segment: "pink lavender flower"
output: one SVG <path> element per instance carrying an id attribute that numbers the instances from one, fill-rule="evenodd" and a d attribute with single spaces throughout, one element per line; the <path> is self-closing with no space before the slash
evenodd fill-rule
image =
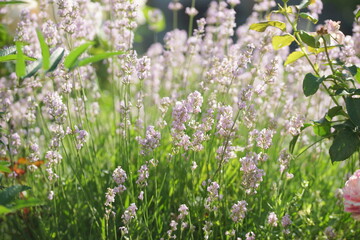
<path id="1" fill-rule="evenodd" d="M 329 227 L 326 228 L 324 232 L 324 233 L 328 240 L 332 239 L 336 239 L 336 234 L 333 228 L 329 226 Z"/>
<path id="2" fill-rule="evenodd" d="M 258 134 L 256 139 L 257 143 L 257 146 L 263 149 L 267 149 L 270 148 L 271 144 L 272 144 L 272 140 L 274 132 L 273 130 L 266 129 L 262 129 Z"/>
<path id="3" fill-rule="evenodd" d="M 178 210 L 180 214 L 179 214 L 178 218 L 179 220 L 183 220 L 189 213 L 188 210 L 189 210 L 187 206 L 185 204 L 181 204 Z"/>
<path id="4" fill-rule="evenodd" d="M 292 222 L 289 215 L 287 214 L 285 214 L 282 219 L 281 222 L 283 227 L 287 227 L 292 224 Z"/>
<path id="5" fill-rule="evenodd" d="M 138 209 L 136 205 L 134 204 L 136 203 L 131 203 L 130 205 L 125 211 L 121 217 L 123 219 L 123 223 L 126 225 L 128 225 L 132 219 L 134 219 L 136 216 L 136 212 Z"/>
<path id="6" fill-rule="evenodd" d="M 235 222 L 239 222 L 246 217 L 245 216 L 245 215 L 247 211 L 246 205 L 247 207 L 247 202 L 243 200 L 244 201 L 239 201 L 235 204 L 233 205 L 231 209 L 231 213 L 230 215 L 231 219 Z"/>
<path id="7" fill-rule="evenodd" d="M 154 149 L 158 147 L 160 142 L 161 136 L 160 132 L 155 130 L 154 126 L 148 126 L 146 131 L 146 135 L 145 138 L 141 139 L 138 139 L 139 144 L 143 145 L 140 154 L 145 155 L 151 153 Z"/>
<path id="8" fill-rule="evenodd" d="M 217 209 L 216 203 L 219 199 L 221 197 L 219 194 L 219 189 L 220 187 L 218 183 L 216 182 L 211 182 L 209 186 L 207 187 L 208 197 L 205 201 L 205 203 L 204 205 L 207 210 L 212 211 L 216 211 Z"/>
<path id="9" fill-rule="evenodd" d="M 255 236 L 256 236 L 253 232 L 249 232 L 245 235 L 246 239 L 247 240 L 255 240 Z"/>
<path id="10" fill-rule="evenodd" d="M 50 191 L 48 195 L 48 198 L 49 200 L 53 200 L 54 196 L 54 192 L 52 191 Z"/>
<path id="11" fill-rule="evenodd" d="M 287 132 L 294 136 L 299 135 L 301 131 L 300 128 L 303 127 L 304 119 L 306 119 L 302 116 L 297 114 L 290 118 L 290 120 L 286 121 L 285 126 L 285 130 L 286 128 Z"/>
<path id="12" fill-rule="evenodd" d="M 268 217 L 268 221 L 267 221 L 269 225 L 274 227 L 278 226 L 277 220 L 278 221 L 277 215 L 273 212 L 271 212 Z"/>
<path id="13" fill-rule="evenodd" d="M 141 186 L 143 187 L 148 185 L 147 180 L 149 176 L 149 172 L 148 167 L 145 163 L 145 165 L 142 165 L 138 171 L 139 175 L 137 180 L 136 183 Z"/>
<path id="14" fill-rule="evenodd" d="M 351 176 L 345 184 L 345 186 L 343 189 L 344 203 L 345 211 L 348 212 L 352 213 L 352 217 L 357 220 L 360 220 L 360 169 L 359 169 Z"/>
<path id="15" fill-rule="evenodd" d="M 115 196 L 116 194 L 112 188 L 108 188 L 106 193 L 105 195 L 106 199 L 105 206 L 111 206 L 113 202 L 114 203 L 115 201 Z"/>
<path id="16" fill-rule="evenodd" d="M 265 174 L 264 170 L 260 169 L 257 167 L 258 163 L 261 158 L 261 154 L 252 153 L 248 153 L 246 156 L 240 159 L 241 164 L 241 168 L 240 169 L 243 173 L 243 179 L 242 183 L 245 188 L 247 193 L 256 193 L 256 189 L 259 185 L 263 178 L 262 178 Z"/>

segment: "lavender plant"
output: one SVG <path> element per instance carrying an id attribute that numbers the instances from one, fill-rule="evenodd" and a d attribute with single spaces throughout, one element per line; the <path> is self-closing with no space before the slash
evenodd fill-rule
<path id="1" fill-rule="evenodd" d="M 145 5 L 144 1 L 108 0 L 93 2 L 89 0 L 59 0 L 55 1 L 31 1 L 17 5 L 18 1 L 4 1 L 0 14 L 9 29 L 7 35 L 13 39 L 12 44 L 1 50 L 0 105 L 1 132 L 0 153 L 0 182 L 4 188 L 0 190 L 0 239 L 274 239 L 325 238 L 354 239 L 358 234 L 358 175 L 359 162 L 356 158 L 358 146 L 357 117 L 357 77 L 359 65 L 358 23 L 355 19 L 353 36 L 345 36 L 340 32 L 338 23 L 330 20 L 314 34 L 298 28 L 300 17 L 314 22 L 322 7 L 321 0 L 307 1 L 295 7 L 285 4 L 274 11 L 275 1 L 269 0 L 256 1 L 252 13 L 243 25 L 235 26 L 237 0 L 211 1 L 205 18 L 197 19 L 196 0 L 187 9 L 177 0 L 171 1 L 169 7 L 174 17 L 174 29 L 165 34 L 164 43 L 155 42 L 142 56 L 133 48 L 140 24 L 156 32 L 162 31 L 166 23 L 160 10 Z M 185 11 L 191 23 L 186 31 L 177 29 L 178 11 Z M 334 166 L 327 165 L 329 145 L 324 138 L 334 138 L 330 151 Z M 311 152 L 305 150 L 314 142 L 319 145 Z M 290 44 L 298 44 L 298 49 L 290 54 Z M 350 157 L 349 164 L 335 162 Z M 315 135 L 304 130 L 312 125 Z M 312 119 L 319 119 L 325 115 L 324 119 L 307 124 Z"/>

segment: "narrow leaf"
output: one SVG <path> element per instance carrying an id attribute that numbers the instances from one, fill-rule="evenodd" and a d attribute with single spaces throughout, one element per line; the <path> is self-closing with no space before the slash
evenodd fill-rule
<path id="1" fill-rule="evenodd" d="M 296 39 L 291 35 L 287 34 L 288 35 L 278 36 L 274 36 L 272 39 L 272 44 L 274 49 L 277 50 L 283 47 L 288 46 Z"/>
<path id="2" fill-rule="evenodd" d="M 315 24 L 318 22 L 318 19 L 314 18 L 314 17 L 307 13 L 302 12 L 302 13 L 299 14 L 300 17 L 304 19 L 306 19 L 310 21 Z"/>
<path id="3" fill-rule="evenodd" d="M 286 60 L 284 64 L 285 65 L 287 65 L 294 62 L 304 56 L 306 55 L 302 52 L 298 51 L 295 51 L 290 54 L 289 55 Z"/>
<path id="4" fill-rule="evenodd" d="M 355 15 L 355 19 L 358 20 L 360 17 L 360 8 Z"/>
<path id="5" fill-rule="evenodd" d="M 24 56 L 22 48 L 23 47 L 23 43 L 19 42 L 16 42 L 16 48 L 17 52 L 16 56 L 16 74 L 19 79 L 25 75 L 26 75 L 25 54 Z"/>
<path id="6" fill-rule="evenodd" d="M 75 64 L 75 63 L 81 54 L 82 54 L 86 51 L 88 47 L 94 44 L 94 42 L 87 42 L 79 46 L 74 49 L 65 57 L 64 62 L 64 66 L 69 69 L 71 69 Z"/>
<path id="7" fill-rule="evenodd" d="M 24 1 L 4 1 L 0 2 L 0 7 L 1 5 L 16 4 L 25 4 L 28 2 Z"/>
<path id="8" fill-rule="evenodd" d="M 37 34 L 39 41 L 41 49 L 42 59 L 42 66 L 45 71 L 49 69 L 50 65 L 50 53 L 49 48 L 45 41 L 43 34 L 42 35 L 41 31 L 37 30 Z"/>
<path id="9" fill-rule="evenodd" d="M 9 54 L 11 55 L 1 56 L 0 57 L 0 62 L 4 62 L 9 61 L 17 60 L 17 57 L 19 57 L 15 54 Z M 25 55 L 24 56 L 24 60 L 29 61 L 34 61 L 37 59 L 29 57 Z"/>
<path id="10" fill-rule="evenodd" d="M 299 137 L 299 135 L 295 135 L 291 141 L 290 140 L 289 147 L 289 151 L 292 155 L 293 154 L 296 144 L 297 141 Z"/>
<path id="11" fill-rule="evenodd" d="M 27 66 L 26 71 L 27 69 L 27 74 L 22 78 L 26 79 L 24 78 L 29 78 L 36 74 L 38 72 L 42 65 L 42 60 L 40 59 Z"/>
<path id="12" fill-rule="evenodd" d="M 47 72 L 51 72 L 55 70 L 64 55 L 65 51 L 63 48 L 58 48 L 51 54 L 50 59 L 50 66 Z"/>
<path id="13" fill-rule="evenodd" d="M 0 50 L 0 57 L 2 56 L 6 56 L 11 54 L 15 54 L 16 52 L 16 46 L 11 46 Z"/>
<path id="14" fill-rule="evenodd" d="M 7 214 L 12 212 L 12 210 L 4 206 L 0 205 L 0 215 Z"/>
<path id="15" fill-rule="evenodd" d="M 121 51 L 116 51 L 118 52 L 108 52 L 99 54 L 83 59 L 78 62 L 77 66 L 84 66 L 89 64 L 92 63 L 103 60 L 110 57 L 123 54 L 125 52 Z"/>
<path id="16" fill-rule="evenodd" d="M 358 150 L 360 142 L 358 135 L 348 128 L 344 128 L 339 131 L 339 132 L 335 137 L 333 142 L 329 150 L 330 157 L 332 162 L 345 160 L 351 156 L 352 154 Z"/>
<path id="17" fill-rule="evenodd" d="M 283 31 L 287 30 L 286 29 L 286 24 L 282 22 L 278 21 L 268 21 L 264 22 L 261 22 L 253 24 L 250 27 L 251 30 L 254 30 L 259 32 L 263 32 L 265 31 L 267 27 L 272 26 L 277 28 Z"/>
<path id="18" fill-rule="evenodd" d="M 358 98 L 347 97 L 346 99 L 345 97 L 346 108 L 351 121 L 357 126 L 360 127 L 360 99 Z"/>

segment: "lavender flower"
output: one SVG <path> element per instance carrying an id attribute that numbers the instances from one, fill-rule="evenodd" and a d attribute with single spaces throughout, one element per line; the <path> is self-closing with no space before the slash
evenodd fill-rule
<path id="1" fill-rule="evenodd" d="M 245 214 L 247 211 L 247 207 L 246 209 L 247 203 L 247 202 L 243 200 L 244 201 L 239 201 L 235 204 L 233 205 L 231 209 L 231 213 L 230 215 L 231 219 L 235 222 L 239 222 L 245 218 Z"/>

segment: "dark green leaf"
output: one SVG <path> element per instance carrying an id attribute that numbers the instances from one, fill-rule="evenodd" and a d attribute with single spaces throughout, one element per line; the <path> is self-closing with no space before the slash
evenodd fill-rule
<path id="1" fill-rule="evenodd" d="M 37 60 L 38 61 L 31 63 L 33 64 L 28 65 L 26 69 L 27 69 L 27 74 L 22 78 L 26 79 L 24 78 L 29 78 L 36 74 L 38 72 L 42 65 L 42 60 L 41 59 Z"/>
<path id="2" fill-rule="evenodd" d="M 297 141 L 299 137 L 299 135 L 295 135 L 291 141 L 290 142 L 289 147 L 289 151 L 292 155 L 293 154 L 295 147 Z"/>
<path id="3" fill-rule="evenodd" d="M 334 117 L 339 115 L 343 115 L 345 114 L 342 108 L 342 106 L 335 106 L 328 110 L 327 116 L 328 116 L 332 119 Z"/>
<path id="4" fill-rule="evenodd" d="M 315 18 L 308 13 L 305 13 L 303 12 L 299 14 L 300 17 L 304 19 L 306 19 L 310 21 L 315 24 L 318 22 L 318 19 Z"/>
<path id="5" fill-rule="evenodd" d="M 283 31 L 287 30 L 286 29 L 286 24 L 282 22 L 278 21 L 267 21 L 265 22 L 261 22 L 252 24 L 250 27 L 251 30 L 254 30 L 259 32 L 263 32 L 268 28 L 266 27 L 272 26 L 278 28 Z"/>
<path id="6" fill-rule="evenodd" d="M 42 66 L 45 71 L 49 69 L 50 65 L 50 53 L 49 48 L 45 41 L 43 34 L 42 35 L 41 31 L 37 30 L 37 34 L 39 41 L 41 49 L 42 59 Z"/>
<path id="7" fill-rule="evenodd" d="M 78 62 L 77 66 L 84 66 L 89 64 L 92 63 L 103 60 L 110 57 L 123 54 L 125 52 L 121 51 L 116 51 L 118 52 L 108 52 L 99 54 L 83 59 Z"/>
<path id="8" fill-rule="evenodd" d="M 86 51 L 88 47 L 94 44 L 94 42 L 87 42 L 79 46 L 74 49 L 65 57 L 64 62 L 64 66 L 69 69 L 73 68 L 74 67 L 76 62 L 81 54 L 82 54 Z"/>
<path id="9" fill-rule="evenodd" d="M 1 50 L 0 51 L 0 57 L 3 56 L 5 56 L 16 53 L 16 46 L 11 46 L 6 48 L 5 48 Z"/>
<path id="10" fill-rule="evenodd" d="M 16 48 L 17 52 L 16 56 L 16 74 L 18 78 L 20 78 L 26 75 L 25 54 L 24 56 L 23 51 L 23 43 L 19 42 L 16 42 Z"/>
<path id="11" fill-rule="evenodd" d="M 360 99 L 358 98 L 347 97 L 345 98 L 346 108 L 351 121 L 358 127 L 360 127 Z"/>
<path id="12" fill-rule="evenodd" d="M 25 191 L 31 189 L 30 187 L 22 185 L 15 185 L 6 188 L 0 191 L 0 205 L 5 205 L 9 203 L 15 199 L 20 192 Z"/>
<path id="13" fill-rule="evenodd" d="M 50 59 L 50 66 L 47 72 L 51 72 L 55 70 L 60 62 L 62 58 L 64 55 L 65 50 L 62 48 L 58 48 L 51 54 Z"/>
<path id="14" fill-rule="evenodd" d="M 313 48 L 317 48 L 321 46 L 320 45 L 317 39 L 313 36 L 306 32 L 301 30 L 300 32 L 299 30 L 299 34 L 302 41 L 309 46 Z"/>
<path id="15" fill-rule="evenodd" d="M 329 150 L 330 157 L 332 162 L 345 160 L 351 156 L 352 154 L 358 150 L 360 142 L 358 135 L 348 128 L 342 128 L 335 137 L 333 142 Z"/>
<path id="16" fill-rule="evenodd" d="M 307 97 L 312 95 L 316 93 L 319 88 L 320 85 L 323 80 L 323 78 L 320 78 L 316 76 L 311 73 L 307 73 L 309 74 L 306 74 L 303 83 L 303 91 L 305 96 Z"/>

